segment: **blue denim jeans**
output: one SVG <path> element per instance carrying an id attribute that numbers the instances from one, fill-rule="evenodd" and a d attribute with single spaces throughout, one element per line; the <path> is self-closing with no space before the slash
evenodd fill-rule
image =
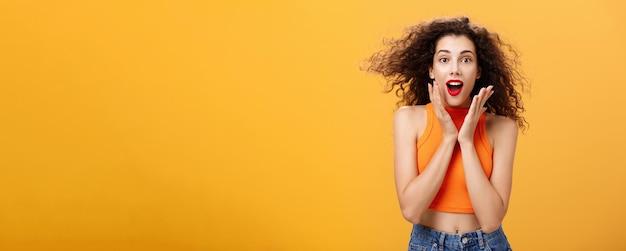
<path id="1" fill-rule="evenodd" d="M 481 229 L 461 234 L 454 234 L 442 232 L 416 223 L 413 227 L 409 244 L 408 251 L 510 251 L 511 249 L 510 245 L 501 227 L 499 227 L 496 231 L 489 233 L 484 233 Z"/>

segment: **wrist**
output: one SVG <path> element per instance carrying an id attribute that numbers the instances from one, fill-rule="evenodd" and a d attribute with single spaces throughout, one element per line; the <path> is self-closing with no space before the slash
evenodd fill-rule
<path id="1" fill-rule="evenodd" d="M 457 136 L 453 135 L 450 135 L 446 136 L 444 135 L 442 139 L 442 143 L 456 144 L 457 142 Z"/>
<path id="2" fill-rule="evenodd" d="M 460 147 L 463 148 L 470 147 L 474 147 L 474 144 L 473 139 L 459 139 L 458 142 Z"/>

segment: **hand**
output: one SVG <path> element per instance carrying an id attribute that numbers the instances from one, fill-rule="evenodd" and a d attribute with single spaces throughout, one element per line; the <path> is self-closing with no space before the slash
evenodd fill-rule
<path id="1" fill-rule="evenodd" d="M 441 94 L 439 85 L 433 80 L 433 84 L 428 85 L 429 96 L 432 104 L 433 104 L 434 111 L 441 125 L 444 139 L 447 138 L 455 139 L 456 141 L 458 135 L 458 131 L 450 115 L 445 109 L 442 101 L 443 95 Z"/>
<path id="2" fill-rule="evenodd" d="M 489 97 L 494 93 L 492 84 L 491 86 L 481 88 L 478 94 L 473 97 L 468 113 L 465 118 L 464 122 L 459 131 L 458 138 L 458 143 L 468 143 L 473 144 L 475 130 L 479 119 L 482 114 L 486 109 L 484 106 Z"/>

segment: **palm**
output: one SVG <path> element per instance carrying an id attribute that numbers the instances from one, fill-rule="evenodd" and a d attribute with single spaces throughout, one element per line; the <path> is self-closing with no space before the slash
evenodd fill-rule
<path id="1" fill-rule="evenodd" d="M 435 82 L 435 86 L 429 85 L 429 93 L 431 101 L 432 102 L 434 111 L 439 121 L 442 128 L 443 134 L 449 136 L 457 138 L 458 134 L 458 131 L 450 115 L 445 109 L 443 105 L 441 93 L 439 91 L 439 87 Z"/>
<path id="2" fill-rule="evenodd" d="M 487 109 L 483 107 L 488 99 L 493 93 L 492 88 L 494 87 L 490 86 L 486 88 L 482 88 L 477 95 L 473 97 L 470 107 L 466 116 L 464 122 L 459 131 L 458 138 L 459 142 L 467 141 L 469 142 L 473 142 L 473 138 L 476 127 L 479 119 L 482 113 Z"/>

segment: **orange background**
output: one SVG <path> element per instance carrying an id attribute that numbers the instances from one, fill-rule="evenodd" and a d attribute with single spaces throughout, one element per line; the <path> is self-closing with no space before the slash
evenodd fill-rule
<path id="1" fill-rule="evenodd" d="M 399 35 L 405 27 L 433 17 L 463 15 L 498 32 L 522 53 L 523 70 L 532 83 L 530 94 L 524 94 L 530 128 L 519 140 L 512 199 L 504 227 L 515 250 L 626 250 L 620 237 L 626 221 L 624 144 L 626 137 L 622 108 L 626 89 L 626 22 L 620 1 L 522 1 L 495 3 L 488 1 L 231 1 L 22 1 L 4 0 L 0 4 L 0 250 L 406 250 L 411 225 L 402 219 L 395 195 L 392 170 L 392 118 L 396 97 L 381 93 L 383 79 L 358 70 L 364 59 L 381 47 L 382 38 Z"/>

